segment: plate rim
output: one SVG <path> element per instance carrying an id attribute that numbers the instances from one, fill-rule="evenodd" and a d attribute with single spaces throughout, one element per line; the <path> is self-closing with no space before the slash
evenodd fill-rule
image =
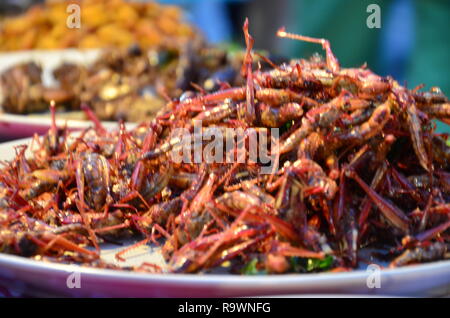
<path id="1" fill-rule="evenodd" d="M 335 273 L 331 272 L 313 273 L 300 273 L 257 275 L 217 274 L 201 274 L 195 273 L 191 274 L 181 273 L 145 273 L 133 271 L 98 268 L 73 264 L 66 264 L 51 262 L 40 261 L 20 256 L 10 254 L 0 253 L 0 268 L 7 264 L 12 265 L 16 268 L 30 268 L 36 270 L 50 270 L 59 272 L 70 273 L 77 272 L 81 274 L 107 279 L 107 278 L 122 279 L 129 281 L 149 282 L 150 281 L 161 281 L 181 283 L 185 283 L 210 284 L 214 282 L 227 284 L 239 282 L 240 285 L 252 285 L 256 282 L 260 282 L 269 283 L 274 282 L 286 284 L 292 283 L 326 281 L 331 278 L 335 279 L 342 279 L 347 281 L 365 279 L 370 274 L 365 270 L 356 270 Z M 418 272 L 427 271 L 437 271 L 448 270 L 450 274 L 450 260 L 444 260 L 440 261 L 411 265 L 395 268 L 384 268 L 380 270 L 381 275 L 394 276 L 410 275 Z"/>

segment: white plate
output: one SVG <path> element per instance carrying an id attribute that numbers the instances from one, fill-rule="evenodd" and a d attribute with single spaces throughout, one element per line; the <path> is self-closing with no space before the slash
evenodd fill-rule
<path id="1" fill-rule="evenodd" d="M 265 276 L 209 275 L 189 274 L 153 274 L 90 268 L 73 265 L 67 265 L 41 262 L 17 256 L 0 254 L 0 287 L 12 286 L 15 290 L 24 290 L 29 294 L 42 295 L 116 297 L 231 297 L 293 294 L 297 295 L 326 294 L 389 295 L 412 296 L 444 296 L 450 294 L 450 261 L 443 261 L 380 271 L 380 288 L 369 288 L 367 282 L 371 273 L 363 270 L 341 273 L 299 274 L 292 274 Z M 138 263 L 143 259 L 161 263 L 161 257 L 156 249 L 146 246 L 135 250 L 133 255 L 127 254 L 130 263 Z M 30 138 L 16 141 L 0 144 L 0 160 L 11 160 L 14 156 L 13 145 L 30 144 Z M 102 250 L 102 258 L 111 262 L 116 251 L 126 247 L 111 249 L 110 247 Z M 76 282 L 75 276 L 79 278 L 79 288 L 69 288 L 66 281 Z"/>
<path id="2" fill-rule="evenodd" d="M 369 274 L 364 271 L 357 271 L 345 273 L 293 274 L 266 276 L 205 275 L 189 274 L 150 274 L 80 267 L 75 265 L 66 265 L 40 262 L 20 257 L 0 254 L 0 276 L 8 283 L 18 285 L 24 290 L 35 290 L 53 295 L 93 297 L 235 297 L 292 294 L 300 295 L 323 294 L 387 295 L 414 296 L 444 296 L 450 294 L 450 261 L 445 261 L 381 271 L 380 282 L 380 288 L 367 288 L 367 281 Z M 79 285 L 68 287 L 67 281 L 75 282 L 74 273 L 79 273 Z"/>

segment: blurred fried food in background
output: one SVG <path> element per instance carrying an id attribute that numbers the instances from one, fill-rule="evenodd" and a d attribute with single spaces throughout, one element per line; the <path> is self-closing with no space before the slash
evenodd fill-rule
<path id="1" fill-rule="evenodd" d="M 37 49 L 90 48 L 127 47 L 137 42 L 142 48 L 177 47 L 196 37 L 198 33 L 188 24 L 183 21 L 182 12 L 180 8 L 174 6 L 162 5 L 152 2 L 143 3 L 127 2 L 123 0 L 77 0 L 63 1 L 47 0 L 45 4 L 33 6 L 25 13 L 19 16 L 5 18 L 0 26 L 0 49 L 5 51 Z M 71 3 L 80 5 L 81 28 L 69 28 L 66 21 L 72 12 L 66 10 Z"/>
<path id="2" fill-rule="evenodd" d="M 136 44 L 126 48 L 114 48 L 102 50 L 100 56 L 90 65 L 76 63 L 64 62 L 53 70 L 54 85 L 48 86 L 43 83 L 43 68 L 35 62 L 26 62 L 11 66 L 0 74 L 0 94 L 3 98 L 1 103 L 4 111 L 9 113 L 26 114 L 47 111 L 50 101 L 55 101 L 60 108 L 69 111 L 79 111 L 81 103 L 88 104 L 101 120 L 116 120 L 139 121 L 152 118 L 167 102 L 166 98 L 178 98 L 184 91 L 199 89 L 206 92 L 211 92 L 225 85 L 229 86 L 238 85 L 243 81 L 239 72 L 243 57 L 241 52 L 231 53 L 219 48 L 209 46 L 199 38 L 178 49 L 143 49 Z"/>

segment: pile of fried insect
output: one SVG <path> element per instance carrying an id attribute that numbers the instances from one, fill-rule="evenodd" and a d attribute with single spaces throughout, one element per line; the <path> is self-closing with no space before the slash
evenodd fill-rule
<path id="1" fill-rule="evenodd" d="M 247 49 L 241 72 L 246 81 L 241 87 L 232 87 L 223 82 L 216 92 L 189 91 L 168 103 L 152 120 L 127 131 L 123 122 L 117 131 L 107 131 L 88 107 L 83 106 L 95 125 L 75 136 L 53 125 L 44 138 L 33 138 L 32 146 L 17 147 L 15 159 L 4 163 L 0 175 L 0 251 L 50 261 L 120 269 L 120 265 L 107 263 L 99 257 L 101 243 L 118 243 L 125 238 L 134 239 L 136 243 L 116 254 L 117 260 L 124 260 L 136 247 L 153 244 L 159 246 L 167 264 L 163 266 L 147 263 L 125 269 L 153 272 L 209 272 L 222 268 L 238 274 L 333 271 L 347 271 L 369 262 L 370 254 L 363 257 L 360 251 L 368 250 L 391 267 L 448 259 L 450 198 L 450 152 L 446 135 L 435 133 L 434 118 L 450 124 L 450 105 L 446 96 L 437 88 L 422 93 L 421 88 L 408 89 L 390 77 L 379 77 L 365 66 L 358 68 L 341 68 L 327 40 L 292 34 L 280 29 L 277 36 L 320 44 L 326 52 L 326 58 L 295 59 L 263 71 L 253 65 L 252 43 L 247 20 L 243 27 Z M 194 135 L 195 120 L 202 120 L 202 129 L 251 128 L 262 131 L 277 127 L 280 131 L 279 146 L 270 150 L 277 160 L 273 173 L 261 174 L 262 164 L 257 161 L 210 163 L 172 162 L 169 153 L 181 141 L 172 134 L 179 127 Z"/>

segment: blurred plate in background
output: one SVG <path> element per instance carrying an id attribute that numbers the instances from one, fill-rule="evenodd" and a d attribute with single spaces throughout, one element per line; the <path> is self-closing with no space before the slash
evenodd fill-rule
<path id="1" fill-rule="evenodd" d="M 47 87 L 51 87 L 55 85 L 53 74 L 54 69 L 66 62 L 84 65 L 88 65 L 94 62 L 98 57 L 101 51 L 96 49 L 92 50 L 66 49 L 62 50 L 37 50 L 23 51 L 8 53 L 0 53 L 0 73 L 15 65 L 28 62 L 34 62 L 42 67 L 42 82 Z M 45 134 L 50 127 L 51 123 L 50 112 L 45 113 L 19 114 L 0 113 L 0 140 L 3 141 L 21 138 L 30 137 L 36 133 L 40 135 Z M 78 130 L 86 128 L 93 125 L 90 121 L 84 120 L 84 114 L 80 111 L 69 111 L 57 114 L 57 124 L 60 128 L 67 124 L 68 130 Z M 117 123 L 113 122 L 104 122 L 105 127 L 109 129 L 117 127 Z M 2 98 L 0 88 L 0 106 Z"/>
<path id="2" fill-rule="evenodd" d="M 84 65 L 88 65 L 93 62 L 100 54 L 101 50 L 88 50 L 67 49 L 63 50 L 43 50 L 23 51 L 8 53 L 0 53 L 0 73 L 15 65 L 28 62 L 34 62 L 42 67 L 42 81 L 44 85 L 49 87 L 55 85 L 55 81 L 53 75 L 53 70 L 65 62 Z M 25 114 L 27 115 L 16 114 L 0 113 L 0 140 L 4 141 L 13 139 L 29 137 L 36 133 L 40 135 L 46 133 L 51 124 L 50 113 Z M 58 114 L 57 118 L 69 118 L 67 119 L 57 119 L 57 126 L 64 126 L 67 121 L 67 127 L 71 130 L 77 130 L 89 127 L 92 123 L 83 119 L 84 117 L 81 112 L 67 112 L 63 115 Z M 117 127 L 116 123 L 104 123 L 107 128 Z M 2 94 L 0 88 L 0 105 L 1 107 Z"/>
<path id="3" fill-rule="evenodd" d="M 98 49 L 81 50 L 79 49 L 63 49 L 61 50 L 35 50 L 11 52 L 4 52 L 0 53 L 0 73 L 13 66 L 21 63 L 34 62 L 38 64 L 42 67 L 42 81 L 45 86 L 51 86 L 55 85 L 53 74 L 52 75 L 53 70 L 65 62 L 84 65 L 88 65 L 94 62 L 99 56 L 102 50 Z"/>
<path id="4" fill-rule="evenodd" d="M 341 273 L 297 274 L 255 276 L 184 274 L 153 274 L 82 267 L 75 265 L 66 265 L 42 262 L 16 256 L 0 254 L 0 278 L 7 282 L 31 293 L 39 291 L 61 296 L 94 297 L 232 297 L 294 294 L 299 295 L 322 294 L 422 296 L 444 296 L 450 294 L 450 261 L 445 261 L 386 270 L 382 270 L 380 278 L 381 288 L 375 288 L 371 289 L 367 287 L 368 273 L 360 270 L 351 272 Z M 80 281 L 80 288 L 68 288 L 67 281 L 73 272 L 79 273 Z"/>
<path id="5" fill-rule="evenodd" d="M 32 115 L 24 115 L 6 114 L 0 114 L 0 140 L 4 141 L 28 137 L 32 136 L 36 133 L 40 135 L 46 134 L 51 125 L 51 121 L 50 114 Z M 60 118 L 55 120 L 58 127 L 63 127 L 67 125 L 69 131 L 81 130 L 93 126 L 92 122 L 88 120 L 65 119 L 61 119 L 64 115 L 58 113 L 56 117 Z M 118 128 L 119 124 L 116 122 L 102 122 L 105 128 L 110 129 Z M 133 127 L 137 124 L 132 123 L 128 123 L 125 125 L 129 128 Z M 70 112 L 66 113 L 70 115 Z"/>

